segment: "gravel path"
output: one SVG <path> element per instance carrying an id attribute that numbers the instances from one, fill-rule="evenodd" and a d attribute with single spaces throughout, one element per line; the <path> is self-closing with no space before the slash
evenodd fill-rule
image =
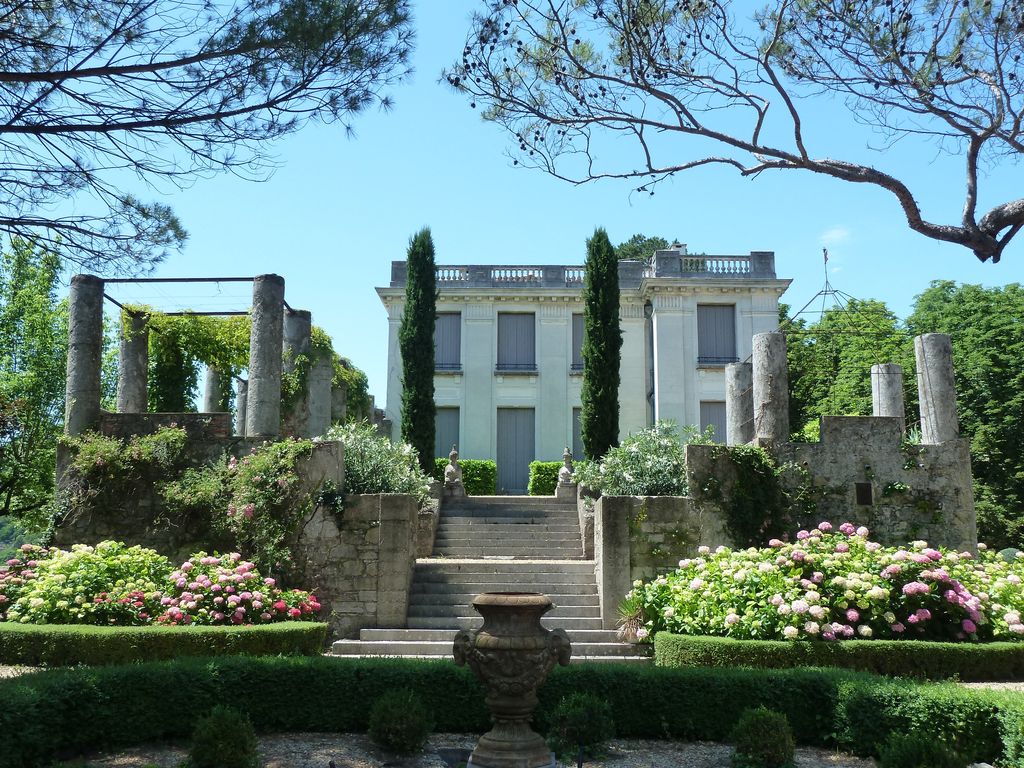
<path id="1" fill-rule="evenodd" d="M 384 768 L 388 766 L 407 768 L 450 768 L 461 763 L 475 744 L 477 737 L 446 734 L 433 735 L 424 754 L 414 758 L 399 759 L 383 754 L 363 735 L 291 734 L 260 739 L 261 768 L 327 768 L 333 760 L 335 768 Z M 717 744 L 635 740 L 613 740 L 606 758 L 585 763 L 586 768 L 701 768 L 730 768 L 731 747 Z M 89 765 L 98 768 L 139 768 L 151 764 L 166 768 L 175 768 L 187 756 L 184 748 L 148 748 L 128 750 L 116 755 L 90 757 Z M 876 763 L 826 751 L 802 748 L 797 750 L 796 768 L 872 768 Z"/>

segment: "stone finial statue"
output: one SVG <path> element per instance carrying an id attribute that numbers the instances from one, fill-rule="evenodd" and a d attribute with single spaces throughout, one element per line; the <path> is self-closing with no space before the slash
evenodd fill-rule
<path id="1" fill-rule="evenodd" d="M 448 497 L 463 497 L 466 495 L 462 480 L 462 471 L 459 465 L 457 448 L 454 444 L 449 454 L 449 462 L 444 471 L 444 495 Z"/>
<path id="2" fill-rule="evenodd" d="M 568 446 L 566 447 L 563 456 L 563 465 L 559 470 L 558 476 L 560 485 L 566 485 L 573 484 L 572 476 L 574 471 L 572 454 Z"/>
<path id="3" fill-rule="evenodd" d="M 575 500 L 576 496 L 576 483 L 573 477 L 574 470 L 571 450 L 566 446 L 563 456 L 563 466 L 559 469 L 558 476 L 558 483 L 555 490 L 556 498 L 571 500 Z"/>

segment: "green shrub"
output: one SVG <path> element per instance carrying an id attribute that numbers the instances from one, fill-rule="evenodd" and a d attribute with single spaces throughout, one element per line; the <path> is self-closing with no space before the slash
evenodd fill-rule
<path id="1" fill-rule="evenodd" d="M 171 739 L 188 738 L 196 715 L 228 701 L 247 714 L 258 733 L 297 731 L 340 733 L 366 732 L 370 703 L 389 690 L 415 691 L 435 718 L 438 733 L 484 732 L 490 725 L 483 689 L 470 670 L 446 662 L 399 659 L 344 659 L 324 657 L 223 657 L 102 667 L 58 669 L 0 681 L 0 732 L 3 736 L 0 768 L 31 768 L 46 764 L 57 755 Z M 933 732 L 967 759 L 1021 768 L 1024 709 L 1018 694 L 965 688 L 959 684 L 891 680 L 844 670 L 671 669 L 628 665 L 581 664 L 555 669 L 539 692 L 537 731 L 548 733 L 552 713 L 563 698 L 574 693 L 590 693 L 608 701 L 619 737 L 726 741 L 744 710 L 762 705 L 787 715 L 797 744 L 835 747 L 864 756 L 876 754 L 891 732 Z M 240 696 L 240 691 L 264 691 L 266 695 Z"/>
<path id="2" fill-rule="evenodd" d="M 540 461 L 532 461 L 529 466 L 528 494 L 532 496 L 550 496 L 555 494 L 559 471 L 564 464 L 559 461 L 546 462 Z"/>
<path id="3" fill-rule="evenodd" d="M 892 733 L 880 749 L 879 768 L 965 768 L 967 763 L 948 747 L 931 735 Z"/>
<path id="4" fill-rule="evenodd" d="M 656 665 L 667 667 L 746 667 L 768 669 L 799 667 L 841 667 L 883 675 L 935 679 L 957 678 L 965 681 L 1024 680 L 1024 644 L 1004 642 L 970 644 L 901 640 L 803 641 L 799 642 L 747 640 L 713 637 L 679 635 L 660 631 L 654 639 Z"/>
<path id="5" fill-rule="evenodd" d="M 463 486 L 468 495 L 479 495 L 488 496 L 497 494 L 497 469 L 496 462 L 492 460 L 460 459 L 459 464 L 463 474 Z M 435 479 L 443 482 L 444 476 L 444 470 L 448 463 L 448 457 L 435 459 Z"/>
<path id="6" fill-rule="evenodd" d="M 555 754 L 562 757 L 568 763 L 575 759 L 581 749 L 586 757 L 597 757 L 601 752 L 603 744 L 614 736 L 614 725 L 610 707 L 606 701 L 590 693 L 574 693 L 562 699 L 551 715 L 548 733 L 548 742 Z"/>
<path id="7" fill-rule="evenodd" d="M 197 721 L 193 734 L 189 763 L 190 768 L 257 768 L 257 741 L 252 724 L 246 716 L 234 709 L 217 705 L 208 714 Z"/>
<path id="8" fill-rule="evenodd" d="M 585 485 L 606 495 L 651 496 L 659 495 L 678 496 L 687 494 L 685 455 L 684 444 L 709 439 L 692 427 L 685 427 L 681 435 L 675 423 L 660 420 L 652 427 L 630 435 L 620 445 L 609 450 L 599 462 L 599 471 L 594 477 L 588 469 L 583 471 Z"/>
<path id="9" fill-rule="evenodd" d="M 785 715 L 762 706 L 745 711 L 732 731 L 731 739 L 735 746 L 732 762 L 733 768 L 789 768 L 793 766 L 794 749 L 795 745 L 791 728 Z"/>
<path id="10" fill-rule="evenodd" d="M 429 477 L 421 470 L 414 450 L 407 443 L 394 443 L 377 433 L 376 428 L 365 422 L 334 426 L 327 432 L 327 439 L 340 441 L 344 445 L 345 467 L 344 490 L 346 494 L 408 494 L 416 497 L 421 504 L 427 500 L 429 489 Z"/>
<path id="11" fill-rule="evenodd" d="M 302 655 L 313 656 L 321 654 L 326 640 L 327 624 L 306 622 L 283 622 L 274 624 L 206 627 L 198 626 L 97 627 L 73 625 L 30 625 L 2 622 L 0 626 L 0 664 L 39 666 L 105 665 L 191 657 L 235 655 Z"/>
<path id="12" fill-rule="evenodd" d="M 433 727 L 432 719 L 419 696 L 412 690 L 393 690 L 385 693 L 376 700 L 370 710 L 368 726 L 368 734 L 377 745 L 387 750 L 400 754 L 412 754 L 422 750 Z"/>

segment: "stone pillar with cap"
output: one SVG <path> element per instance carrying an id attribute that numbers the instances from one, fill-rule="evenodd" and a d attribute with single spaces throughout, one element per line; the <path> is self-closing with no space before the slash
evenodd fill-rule
<path id="1" fill-rule="evenodd" d="M 207 365 L 204 380 L 204 392 L 202 413 L 215 413 L 224 411 L 223 403 L 226 387 L 231 386 L 225 375 L 213 365 Z"/>
<path id="2" fill-rule="evenodd" d="M 285 434 L 297 437 L 311 437 L 309 426 L 309 396 L 308 392 L 311 348 L 311 313 L 307 310 L 289 310 L 284 313 L 283 340 L 283 372 L 289 374 L 294 373 L 299 364 L 299 357 L 305 358 L 307 367 L 301 390 L 294 395 L 294 399 L 287 404 L 288 410 L 283 415 L 283 428 Z"/>
<path id="3" fill-rule="evenodd" d="M 92 275 L 80 274 L 72 277 L 69 294 L 69 333 L 66 377 L 65 434 L 74 436 L 98 428 L 101 408 L 101 373 L 103 334 L 103 306 L 104 284 L 102 279 Z"/>
<path id="4" fill-rule="evenodd" d="M 768 442 L 783 442 L 789 439 L 789 400 L 787 362 L 785 336 L 782 332 L 758 333 L 753 338 L 752 368 L 754 433 L 757 440 Z"/>
<path id="5" fill-rule="evenodd" d="M 282 344 L 285 280 L 276 274 L 265 274 L 254 278 L 250 344 L 248 391 L 246 414 L 246 436 L 257 438 L 275 438 L 280 435 L 281 421 Z"/>
<path id="6" fill-rule="evenodd" d="M 234 427 L 235 435 L 244 437 L 246 433 L 247 403 L 248 397 L 248 382 L 238 378 L 235 402 L 236 411 L 235 416 Z"/>
<path id="7" fill-rule="evenodd" d="M 871 365 L 871 376 L 873 416 L 880 417 L 897 417 L 900 422 L 901 432 L 905 430 L 905 407 L 903 385 L 904 387 L 903 369 L 901 365 L 888 363 Z"/>
<path id="8" fill-rule="evenodd" d="M 140 312 L 127 312 L 122 315 L 121 333 L 118 363 L 117 408 L 118 413 L 144 413 L 148 411 L 148 316 Z"/>
<path id="9" fill-rule="evenodd" d="M 754 428 L 753 365 L 748 362 L 726 364 L 725 369 L 726 395 L 726 444 L 731 446 L 749 444 L 755 437 Z"/>
<path id="10" fill-rule="evenodd" d="M 957 411 L 951 339 L 947 334 L 930 333 L 915 337 L 914 342 L 920 407 L 921 437 L 922 444 L 939 444 L 959 437 L 959 425 Z"/>

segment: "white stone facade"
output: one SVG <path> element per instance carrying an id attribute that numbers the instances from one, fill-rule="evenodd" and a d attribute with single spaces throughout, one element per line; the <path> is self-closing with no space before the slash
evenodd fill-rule
<path id="1" fill-rule="evenodd" d="M 449 425 L 456 422 L 460 457 L 501 459 L 503 437 L 498 435 L 502 409 L 533 409 L 533 457 L 542 460 L 559 461 L 566 446 L 579 448 L 573 414 L 580 406 L 579 324 L 574 338 L 574 314 L 582 315 L 582 266 L 438 266 L 438 314 L 457 313 L 457 341 L 458 353 L 450 349 L 435 377 L 435 404 L 447 413 Z M 620 372 L 620 438 L 661 418 L 701 426 L 703 407 L 705 424 L 720 412 L 724 421 L 725 363 L 750 358 L 752 335 L 777 329 L 779 298 L 791 281 L 775 278 L 774 253 L 757 251 L 749 256 L 690 256 L 681 248 L 656 253 L 651 265 L 620 261 L 621 327 L 623 339 Z M 393 262 L 391 286 L 376 289 L 390 318 L 386 415 L 391 421 L 395 438 L 401 433 L 401 362 L 397 335 L 404 305 L 405 262 Z M 529 360 L 530 339 L 509 341 L 508 328 L 528 329 L 533 325 L 533 359 Z M 532 315 L 532 320 L 502 321 L 504 314 Z M 711 339 L 706 331 L 718 323 L 721 338 Z M 704 338 L 697 328 L 700 313 Z"/>

